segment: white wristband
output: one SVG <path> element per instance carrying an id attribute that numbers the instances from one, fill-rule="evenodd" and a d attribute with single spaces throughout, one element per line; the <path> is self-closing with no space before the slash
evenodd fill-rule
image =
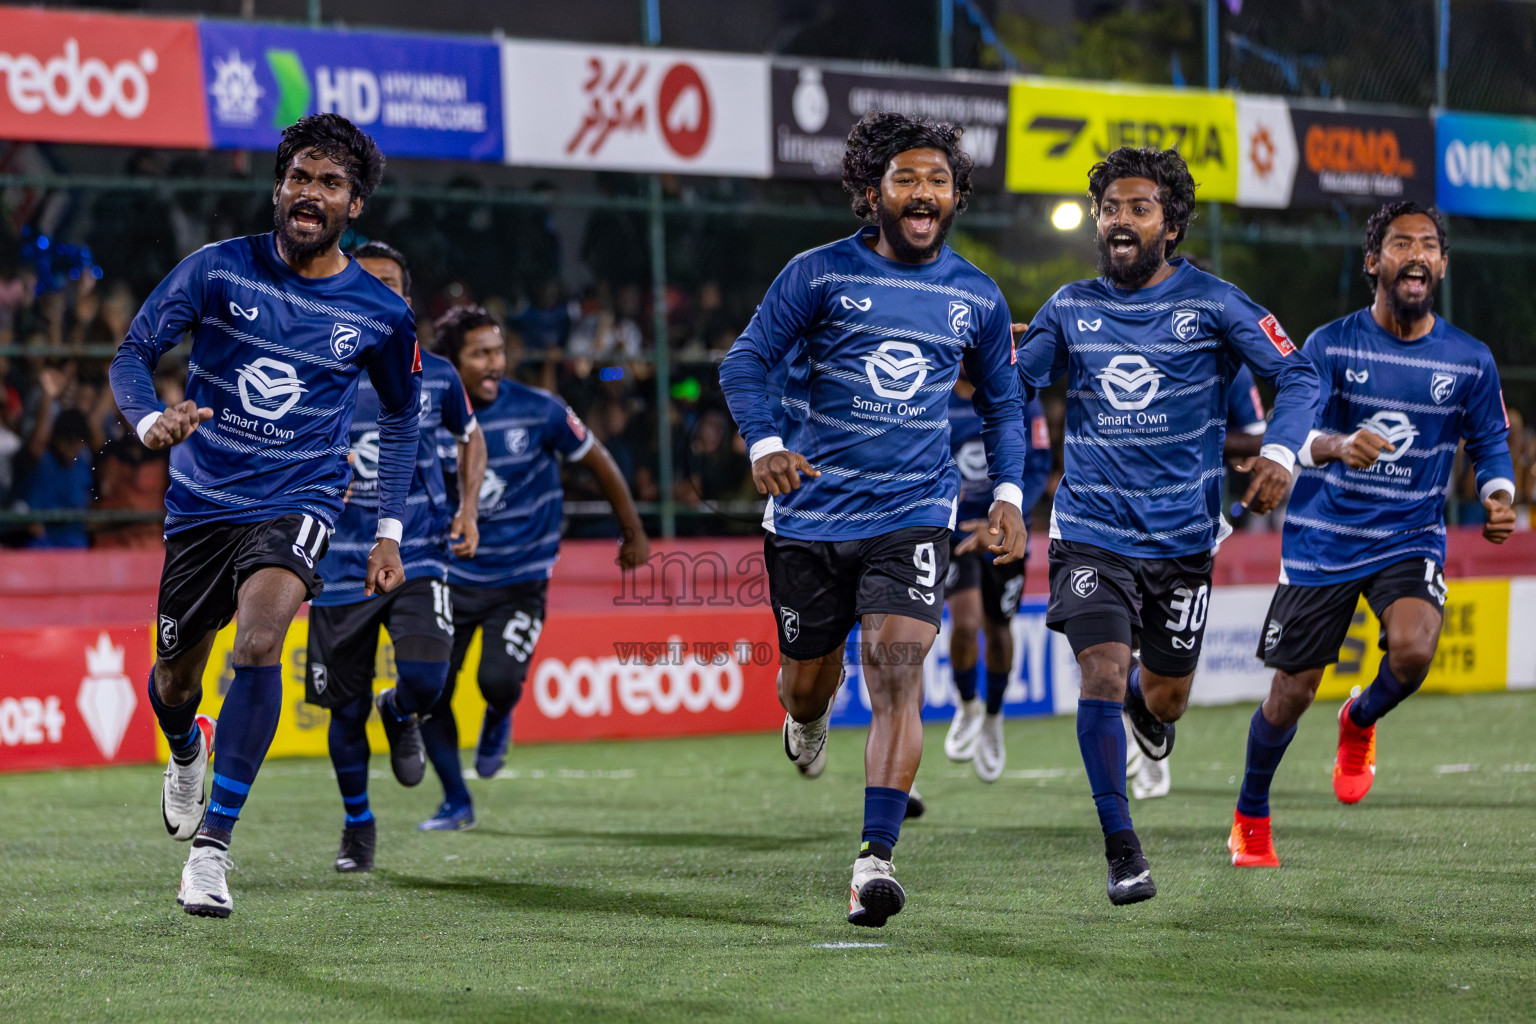
<path id="1" fill-rule="evenodd" d="M 1516 493 L 1514 482 L 1506 478 L 1494 478 L 1485 483 L 1479 490 L 1479 501 L 1487 501 L 1491 495 L 1502 490 L 1508 492 L 1512 499 Z"/>
<path id="2" fill-rule="evenodd" d="M 1014 483 L 1005 481 L 996 485 L 993 492 L 994 501 L 1001 501 L 1013 504 L 1022 511 L 1022 490 L 1020 486 Z"/>
<path id="3" fill-rule="evenodd" d="M 1275 462 L 1285 468 L 1288 473 L 1293 472 L 1297 461 L 1296 454 L 1283 445 L 1276 443 L 1269 443 L 1262 446 L 1260 452 L 1260 456 Z"/>
<path id="4" fill-rule="evenodd" d="M 163 412 L 158 411 L 147 414 L 139 421 L 135 428 L 135 432 L 141 441 L 147 444 L 147 433 L 158 421 Z"/>
<path id="5" fill-rule="evenodd" d="M 376 535 L 376 539 L 388 539 L 400 543 L 403 537 L 403 525 L 400 520 L 386 517 L 381 517 L 378 521 Z"/>
<path id="6" fill-rule="evenodd" d="M 1316 464 L 1312 451 L 1312 445 L 1315 439 L 1325 435 L 1322 430 L 1312 430 L 1308 434 L 1297 456 L 1299 462 L 1303 467 L 1316 468 Z"/>
<path id="7" fill-rule="evenodd" d="M 754 463 L 764 456 L 772 453 L 786 450 L 781 437 L 776 434 L 762 439 L 752 445 L 749 452 L 749 461 Z"/>

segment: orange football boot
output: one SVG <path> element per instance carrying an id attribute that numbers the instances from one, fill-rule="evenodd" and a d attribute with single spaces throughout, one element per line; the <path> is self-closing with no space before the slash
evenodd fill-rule
<path id="1" fill-rule="evenodd" d="M 1232 864 L 1237 867 L 1256 868 L 1279 868 L 1280 862 L 1273 846 L 1270 817 L 1250 817 L 1235 810 L 1233 826 L 1228 840 L 1228 848 L 1232 855 Z"/>
<path id="2" fill-rule="evenodd" d="M 1347 714 L 1358 696 L 1352 696 L 1343 706 L 1339 714 L 1339 740 L 1333 774 L 1333 786 L 1337 799 L 1346 804 L 1357 804 L 1370 790 L 1375 776 L 1376 724 L 1363 729 L 1355 725 Z"/>

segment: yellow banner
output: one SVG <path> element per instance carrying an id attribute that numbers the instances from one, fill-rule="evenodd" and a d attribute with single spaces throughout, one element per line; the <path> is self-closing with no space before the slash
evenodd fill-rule
<path id="1" fill-rule="evenodd" d="M 1010 93 L 1007 187 L 1016 192 L 1079 195 L 1086 194 L 1088 173 L 1092 165 L 1120 146 L 1177 149 L 1191 168 L 1199 200 L 1236 201 L 1239 153 L 1235 98 L 1232 93 L 1096 83 L 1064 84 L 1061 80 L 1023 78 L 1014 80 Z"/>
<path id="2" fill-rule="evenodd" d="M 1455 693 L 1506 689 L 1509 617 L 1509 580 L 1501 579 L 1449 580 L 1449 591 L 1436 658 L 1423 688 L 1427 691 Z M 1361 598 L 1340 653 L 1340 661 L 1326 671 L 1318 693 L 1319 699 L 1341 699 L 1348 696 L 1354 686 L 1367 687 L 1376 676 L 1383 655 L 1379 648 L 1380 622 Z"/>
<path id="3" fill-rule="evenodd" d="M 268 756 L 327 756 L 329 710 L 305 703 L 308 620 L 302 617 L 295 620 L 286 635 L 283 656 L 283 704 L 278 729 Z M 477 741 L 485 705 L 479 694 L 476 676 L 481 649 L 479 630 L 468 650 L 453 704 L 463 746 L 473 746 Z M 233 676 L 231 653 L 236 629 L 232 623 L 217 634 L 204 677 L 204 689 L 200 712 L 217 718 Z M 395 685 L 396 676 L 392 642 L 382 629 L 375 664 L 375 693 Z M 388 750 L 387 742 L 375 711 L 369 718 L 368 731 L 371 747 L 377 754 Z M 158 757 L 169 758 L 169 748 L 161 731 L 155 729 Z"/>

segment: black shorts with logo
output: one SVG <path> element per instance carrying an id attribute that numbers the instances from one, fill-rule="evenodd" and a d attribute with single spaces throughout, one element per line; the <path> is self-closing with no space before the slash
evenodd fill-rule
<path id="1" fill-rule="evenodd" d="M 448 585 L 440 580 L 420 577 L 406 581 L 389 593 L 347 605 L 310 607 L 305 701 L 322 707 L 339 707 L 372 693 L 380 626 L 387 629 L 399 658 L 403 648 L 413 660 L 448 661 L 454 637 L 452 602 Z"/>
<path id="2" fill-rule="evenodd" d="M 907 527 L 877 537 L 839 541 L 808 541 L 768 534 L 765 539 L 765 558 L 772 606 L 777 620 L 780 651 L 784 656 L 801 661 L 819 659 L 841 647 L 858 618 L 868 614 L 896 614 L 921 619 L 939 627 L 943 615 L 942 584 L 948 568 L 950 531 L 944 527 Z"/>
<path id="3" fill-rule="evenodd" d="M 319 595 L 324 585 L 315 568 L 324 555 L 332 531 L 312 515 L 293 513 L 262 522 L 234 524 L 214 523 L 177 532 L 166 538 L 164 566 L 158 595 L 157 654 L 162 659 L 171 659 L 195 648 L 207 634 L 227 626 L 236 613 L 239 587 L 258 570 L 267 567 L 287 568 L 304 582 L 307 599 Z"/>
<path id="4" fill-rule="evenodd" d="M 1325 667 L 1336 662 L 1354 615 L 1359 598 L 1362 594 L 1379 619 L 1387 607 L 1402 597 L 1420 598 L 1442 611 L 1448 592 L 1441 565 L 1432 558 L 1417 556 L 1390 564 L 1371 576 L 1335 584 L 1308 586 L 1282 583 L 1276 588 L 1256 655 L 1269 667 L 1292 673 Z M 1381 650 L 1387 650 L 1384 627 L 1378 639 Z"/>
<path id="5" fill-rule="evenodd" d="M 1046 625 L 1069 635 L 1076 650 L 1082 637 L 1082 648 L 1103 642 L 1121 642 L 1134 647 L 1139 636 L 1142 665 L 1158 675 L 1183 676 L 1195 671 L 1206 626 L 1213 561 L 1209 552 L 1169 558 L 1133 558 L 1099 546 L 1053 539 L 1049 549 L 1050 593 Z M 1087 633 L 1066 629 L 1067 621 L 1080 618 L 1090 621 Z"/>
<path id="6" fill-rule="evenodd" d="M 449 701 L 475 631 L 483 627 L 478 679 L 483 694 L 488 688 L 520 688 L 525 679 L 545 619 L 548 579 L 539 579 L 498 587 L 453 586 L 454 634 L 448 686 L 444 692 Z"/>
<path id="7" fill-rule="evenodd" d="M 952 536 L 951 552 L 945 586 L 945 599 L 965 590 L 980 588 L 983 610 L 988 621 L 998 625 L 1007 625 L 1017 612 L 1024 585 L 1025 561 L 1021 560 L 1001 565 L 996 564 L 987 552 L 973 551 L 956 557 L 952 549 L 964 537 L 963 533 Z"/>

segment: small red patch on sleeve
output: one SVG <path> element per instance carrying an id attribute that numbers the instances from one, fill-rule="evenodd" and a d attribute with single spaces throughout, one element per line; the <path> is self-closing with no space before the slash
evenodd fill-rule
<path id="1" fill-rule="evenodd" d="M 1032 447 L 1038 450 L 1048 450 L 1052 447 L 1048 423 L 1045 417 L 1041 416 L 1032 417 L 1031 426 L 1031 441 Z"/>
<path id="2" fill-rule="evenodd" d="M 584 425 L 572 410 L 568 409 L 566 418 L 569 426 L 573 433 L 580 442 L 586 440 L 586 429 Z"/>
<path id="3" fill-rule="evenodd" d="M 1507 411 L 1507 406 L 1501 389 L 1499 393 L 1504 419 L 1504 425 L 1506 429 L 1509 429 L 1510 423 Z"/>
<path id="4" fill-rule="evenodd" d="M 422 371 L 422 363 L 420 354 L 419 341 L 414 345 L 412 374 L 420 374 Z"/>
<path id="5" fill-rule="evenodd" d="M 1295 352 L 1296 348 L 1277 319 L 1272 313 L 1257 322 L 1260 328 L 1282 357 L 1286 357 Z"/>
<path id="6" fill-rule="evenodd" d="M 1017 359 L 1017 346 L 1011 343 L 1010 352 L 1010 365 L 1016 365 Z"/>

